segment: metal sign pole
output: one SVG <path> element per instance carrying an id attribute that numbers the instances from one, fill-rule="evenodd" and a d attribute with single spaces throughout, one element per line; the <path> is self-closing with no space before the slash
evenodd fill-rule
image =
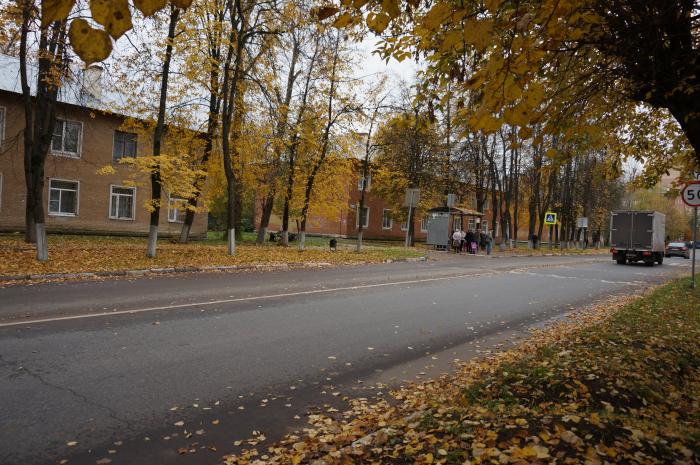
<path id="1" fill-rule="evenodd" d="M 691 285 L 692 289 L 696 289 L 696 278 L 695 269 L 696 269 L 697 231 L 698 211 L 698 207 L 694 207 L 693 231 L 692 240 L 693 251 L 692 254 L 692 263 L 691 268 L 692 266 L 691 277 Z"/>

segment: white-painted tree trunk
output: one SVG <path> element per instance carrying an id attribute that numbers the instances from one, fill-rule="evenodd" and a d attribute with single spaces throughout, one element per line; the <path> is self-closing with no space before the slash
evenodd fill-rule
<path id="1" fill-rule="evenodd" d="M 36 236 L 37 258 L 38 261 L 48 261 L 48 248 L 46 232 L 45 225 L 44 223 L 36 223 L 35 226 Z"/>
<path id="2" fill-rule="evenodd" d="M 158 226 L 154 225 L 150 225 L 149 228 L 147 255 L 148 258 L 156 258 L 157 239 L 158 231 Z"/>
<path id="3" fill-rule="evenodd" d="M 259 244 L 263 244 L 265 242 L 267 235 L 268 230 L 267 227 L 260 227 L 257 234 L 257 238 L 256 242 Z"/>
<path id="4" fill-rule="evenodd" d="M 179 240 L 180 243 L 187 243 L 188 241 L 191 228 L 190 224 L 185 223 L 182 228 Z"/>
<path id="5" fill-rule="evenodd" d="M 236 246 L 235 237 L 235 228 L 232 228 L 228 230 L 227 242 L 227 249 L 228 255 L 234 255 L 235 253 Z"/>
<path id="6" fill-rule="evenodd" d="M 302 251 L 305 250 L 305 231 L 304 233 L 303 231 L 299 233 L 299 239 L 298 250 Z"/>
<path id="7" fill-rule="evenodd" d="M 282 240 L 282 245 L 286 247 L 289 245 L 289 232 L 285 230 L 283 231 L 282 232 L 282 237 L 281 242 Z"/>
<path id="8" fill-rule="evenodd" d="M 363 230 L 360 230 L 358 234 L 356 248 L 356 252 L 361 252 L 363 235 Z"/>

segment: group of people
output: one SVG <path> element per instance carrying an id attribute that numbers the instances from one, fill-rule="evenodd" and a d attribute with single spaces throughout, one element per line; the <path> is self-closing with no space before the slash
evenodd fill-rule
<path id="1" fill-rule="evenodd" d="M 484 251 L 490 256 L 492 249 L 493 239 L 490 234 L 484 231 L 476 230 L 477 231 L 472 230 L 464 231 L 458 228 L 454 232 L 452 236 L 452 242 L 453 250 L 457 253 L 464 251 L 470 254 L 477 254 L 479 250 Z"/>

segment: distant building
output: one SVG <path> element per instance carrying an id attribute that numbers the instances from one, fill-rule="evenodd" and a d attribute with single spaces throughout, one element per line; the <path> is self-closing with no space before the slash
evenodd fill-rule
<path id="1" fill-rule="evenodd" d="M 79 77 L 65 84 L 60 93 L 54 135 L 45 166 L 44 198 L 48 232 L 141 235 L 147 235 L 150 215 L 144 207 L 151 194 L 147 183 L 142 187 L 125 185 L 124 181 L 130 177 L 132 167 L 117 163 L 121 158 L 142 156 L 150 153 L 151 143 L 147 140 L 140 140 L 136 134 L 120 131 L 125 117 L 111 112 L 112 95 L 103 95 L 100 66 L 93 66 L 80 73 Z M 25 226 L 26 187 L 24 174 L 23 133 L 25 126 L 19 74 L 19 62 L 17 58 L 0 55 L 0 232 L 23 231 Z M 163 196 L 159 232 L 165 235 L 179 234 L 185 213 L 182 208 L 184 200 L 165 192 Z M 196 214 L 191 233 L 193 238 L 206 236 L 207 214 Z M 111 164 L 116 173 L 107 175 L 97 173 L 98 169 Z"/>

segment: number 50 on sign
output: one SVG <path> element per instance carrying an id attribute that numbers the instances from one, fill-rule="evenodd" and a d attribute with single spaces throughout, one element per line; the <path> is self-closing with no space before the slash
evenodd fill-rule
<path id="1" fill-rule="evenodd" d="M 695 207 L 700 207 L 700 181 L 694 181 L 687 184 L 684 188 L 681 193 L 682 199 L 688 206 Z"/>

